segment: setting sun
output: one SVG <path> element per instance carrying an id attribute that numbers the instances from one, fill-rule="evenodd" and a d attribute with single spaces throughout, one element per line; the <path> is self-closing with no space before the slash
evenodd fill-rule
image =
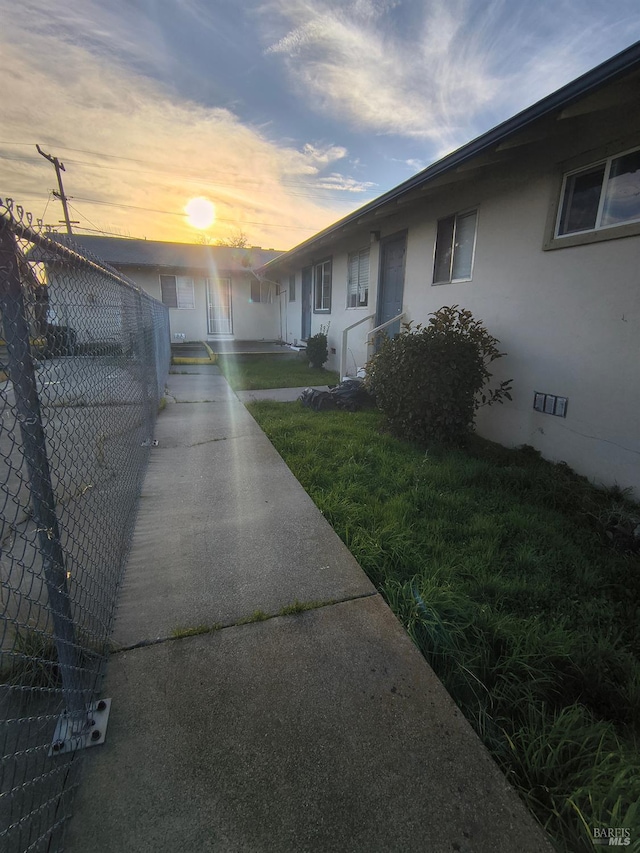
<path id="1" fill-rule="evenodd" d="M 190 200 L 184 208 L 187 215 L 189 224 L 193 227 L 199 229 L 205 229 L 212 225 L 215 220 L 215 207 L 213 203 L 204 197 L 198 197 Z"/>

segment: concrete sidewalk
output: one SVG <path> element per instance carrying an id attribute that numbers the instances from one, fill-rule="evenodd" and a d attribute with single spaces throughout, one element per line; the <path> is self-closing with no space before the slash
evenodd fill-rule
<path id="1" fill-rule="evenodd" d="M 263 400 L 271 400 L 279 402 L 288 402 L 297 401 L 306 387 L 289 388 L 262 390 L 257 390 L 237 391 L 236 395 L 242 403 L 248 403 Z M 323 386 L 313 386 L 316 390 L 329 391 L 329 385 Z"/>
<path id="2" fill-rule="evenodd" d="M 90 750 L 65 849 L 74 853 L 338 853 L 382 851 L 459 851 L 463 853 L 543 853 L 552 849 L 375 589 L 215 367 L 168 377 L 171 402 L 158 419 L 155 447 L 144 484 L 132 550 L 120 598 L 114 638 L 119 651 L 111 657 L 103 695 L 113 699 L 106 745 Z M 298 602 L 313 608 L 293 615 L 277 615 Z M 191 629 L 208 632 L 176 639 L 171 635 Z M 258 622 L 257 611 L 274 618 Z"/>

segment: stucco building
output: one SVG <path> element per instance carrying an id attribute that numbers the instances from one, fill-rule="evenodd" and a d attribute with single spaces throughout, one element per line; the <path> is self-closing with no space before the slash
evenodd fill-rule
<path id="1" fill-rule="evenodd" d="M 424 323 L 432 312 L 447 304 L 469 309 L 500 340 L 507 357 L 495 363 L 497 380 L 513 378 L 513 401 L 478 412 L 478 433 L 507 445 L 531 444 L 552 460 L 562 460 L 598 482 L 633 487 L 640 496 L 640 42 L 560 90 L 507 121 L 268 264 L 262 271 L 265 281 L 280 282 L 288 340 L 303 339 L 329 324 L 330 366 L 352 375 L 366 363 L 377 327 L 393 333 L 402 322 Z"/>

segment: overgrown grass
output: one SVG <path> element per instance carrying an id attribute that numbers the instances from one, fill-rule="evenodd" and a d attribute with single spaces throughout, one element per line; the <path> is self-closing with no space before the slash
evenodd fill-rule
<path id="1" fill-rule="evenodd" d="M 53 638 L 41 632 L 26 628 L 22 628 L 15 634 L 12 651 L 0 655 L 4 665 L 0 674 L 0 683 L 27 688 L 58 688 L 62 683 L 56 647 Z"/>
<path id="2" fill-rule="evenodd" d="M 302 353 L 293 353 L 271 354 L 219 355 L 218 364 L 233 390 L 259 390 L 277 388 L 316 386 L 335 384 L 339 381 L 337 373 L 320 368 L 310 368 Z"/>
<path id="3" fill-rule="evenodd" d="M 311 412 L 298 404 L 253 403 L 251 411 L 298 478 L 381 592 L 516 788 L 562 852 L 593 851 L 592 830 L 596 827 L 623 827 L 632 830 L 632 850 L 640 850 L 640 558 L 613 550 L 605 534 L 611 519 L 631 518 L 640 512 L 619 490 L 599 491 L 564 465 L 548 464 L 532 450 L 509 450 L 476 438 L 466 451 L 423 450 L 383 433 L 379 413 Z"/>

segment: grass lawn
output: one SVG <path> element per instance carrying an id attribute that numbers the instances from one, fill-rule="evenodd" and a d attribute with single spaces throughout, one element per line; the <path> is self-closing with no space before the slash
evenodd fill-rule
<path id="1" fill-rule="evenodd" d="M 533 449 L 509 450 L 475 438 L 467 451 L 423 450 L 385 434 L 378 411 L 314 413 L 298 404 L 252 403 L 251 411 L 295 474 L 391 606 L 507 776 L 561 851 L 593 851 L 592 828 L 617 827 L 631 830 L 631 850 L 640 850 L 640 557 L 613 550 L 603 530 L 612 519 L 640 514 L 617 490 L 598 491 L 564 465 L 544 462 Z"/>
<path id="2" fill-rule="evenodd" d="M 265 389 L 316 386 L 338 384 L 338 373 L 324 369 L 310 368 L 302 353 L 223 355 L 218 356 L 218 364 L 234 390 L 260 390 Z"/>

